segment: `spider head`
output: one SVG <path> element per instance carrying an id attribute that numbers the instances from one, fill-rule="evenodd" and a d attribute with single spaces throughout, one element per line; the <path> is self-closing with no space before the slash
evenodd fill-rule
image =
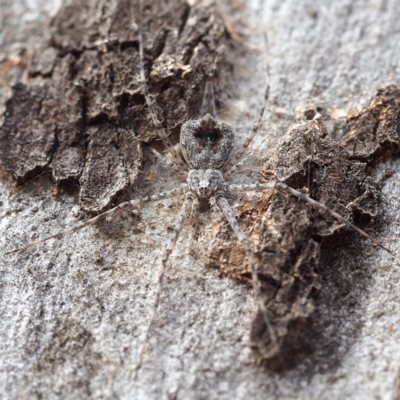
<path id="1" fill-rule="evenodd" d="M 218 170 L 214 169 L 194 169 L 189 172 L 188 178 L 188 182 L 190 189 L 196 192 L 197 196 L 201 199 L 208 199 L 219 189 L 223 179 L 222 173 Z"/>

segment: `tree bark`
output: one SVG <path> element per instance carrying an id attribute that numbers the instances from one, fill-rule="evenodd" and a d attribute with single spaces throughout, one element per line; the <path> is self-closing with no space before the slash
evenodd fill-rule
<path id="1" fill-rule="evenodd" d="M 324 241 L 317 266 L 311 270 L 318 274 L 319 286 L 310 295 L 314 305 L 302 334 L 308 347 L 303 359 L 274 372 L 265 361 L 260 365 L 248 344 L 254 309 L 251 287 L 206 267 L 213 255 L 206 231 L 197 233 L 190 241 L 190 226 L 186 226 L 170 263 L 154 330 L 137 380 L 132 376 L 153 305 L 161 254 L 182 202 L 178 197 L 142 208 L 139 213 L 120 214 L 99 224 L 11 256 L 1 255 L 2 352 L 0 390 L 8 398 L 176 398 L 180 399 L 219 398 L 351 399 L 400 398 L 399 371 L 400 351 L 398 261 L 357 235 L 341 229 Z M 264 88 L 264 59 L 262 29 L 268 33 L 271 92 L 264 124 L 252 145 L 253 158 L 248 165 L 270 171 L 267 161 L 290 126 L 319 112 L 331 138 L 345 146 L 350 156 L 340 161 L 342 167 L 347 162 L 366 163 L 366 176 L 379 184 L 380 201 L 374 225 L 359 214 L 358 222 L 382 243 L 397 252 L 399 199 L 398 123 L 398 93 L 393 93 L 393 107 L 368 106 L 378 87 L 388 83 L 399 84 L 400 34 L 398 28 L 400 4 L 397 0 L 320 2 L 287 0 L 258 4 L 254 1 L 221 6 L 213 26 L 221 24 L 231 37 L 225 43 L 225 69 L 221 69 L 217 93 L 219 117 L 236 127 L 236 146 L 244 141 L 261 105 Z M 83 114 L 89 135 L 74 137 L 82 125 L 72 106 L 89 97 L 72 86 L 54 96 L 47 86 L 37 86 L 53 102 L 62 97 L 66 104 L 57 121 L 74 135 L 61 138 L 74 143 L 76 150 L 67 172 L 62 161 L 57 164 L 54 149 L 62 149 L 60 138 L 39 135 L 26 142 L 23 170 L 18 162 L 13 173 L 25 184 L 16 184 L 12 176 L 3 170 L 0 185 L 1 228 L 0 245 L 2 253 L 51 233 L 74 226 L 87 217 L 78 206 L 95 212 L 124 197 L 176 188 L 182 182 L 144 146 L 142 163 L 139 144 L 155 137 L 149 122 L 143 121 L 143 98 L 131 87 L 124 120 L 112 92 L 103 114 L 99 111 L 105 96 L 91 96 Z M 46 69 L 54 56 L 47 46 L 36 49 L 26 75 L 24 41 L 57 44 L 57 49 L 74 46 L 59 57 L 66 61 L 92 47 L 98 38 L 88 27 L 94 21 L 82 20 L 68 46 L 54 41 L 58 33 L 42 25 L 44 4 L 33 12 L 15 1 L 15 9 L 3 0 L 0 5 L 11 16 L 1 24 L 9 36 L 2 43 L 3 60 L 1 67 L 8 78 L 3 82 L 8 99 L 41 79 L 47 82 Z M 218 27 L 204 45 L 212 54 L 202 76 L 183 89 L 184 101 L 176 100 L 177 120 L 171 114 L 162 114 L 168 129 L 177 130 L 184 120 L 196 114 L 202 85 L 215 71 L 222 32 Z M 96 175 L 99 148 L 114 142 L 112 162 L 107 164 L 116 175 L 91 194 L 91 177 Z M 128 160 L 131 154 L 121 130 L 129 130 L 132 117 L 137 127 L 136 156 Z M 28 104 L 15 121 L 21 127 L 31 126 L 34 109 Z M 31 167 L 32 149 L 38 136 L 48 139 Z M 2 158 L 10 156 L 16 143 L 1 141 Z M 161 114 L 170 92 L 164 93 L 156 103 Z M 57 187 L 45 173 L 50 164 L 54 180 L 67 181 Z M 168 29 L 181 29 L 173 15 L 169 14 Z M 239 182 L 257 179 L 257 175 L 246 171 Z M 102 134 L 105 122 L 114 129 L 113 137 Z M 122 33 L 109 27 L 113 41 L 120 40 Z M 149 88 L 156 94 L 161 91 L 156 77 Z M 278 198 L 274 205 L 301 207 Z M 96 70 L 88 53 L 85 69 Z M 294 336 L 289 328 L 286 343 L 297 343 Z M 53 117 L 44 112 L 39 120 L 45 124 Z M 4 114 L 3 135 L 11 133 Z M 167 39 L 173 57 L 178 45 Z M 179 84 L 184 68 L 170 85 Z M 9 84 L 22 80 L 15 88 L 12 96 Z M 36 17 L 24 24 L 28 11 Z M 190 7 L 203 7 L 205 3 L 191 2 Z M 323 230 L 335 225 L 320 221 Z M 345 198 L 343 213 L 353 198 Z M 123 37 L 127 44 L 138 39 Z M 123 11 L 117 21 L 126 22 Z M 89 200 L 105 199 L 100 205 Z M 37 108 L 43 113 L 43 98 Z M 134 175 L 126 175 L 125 164 Z M 206 214 L 218 223 L 219 217 Z M 80 178 L 81 188 L 74 188 Z M 187 94 L 190 86 L 194 98 Z"/>

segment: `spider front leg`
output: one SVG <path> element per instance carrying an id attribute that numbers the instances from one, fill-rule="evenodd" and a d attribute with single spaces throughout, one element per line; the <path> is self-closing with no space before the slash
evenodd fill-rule
<path id="1" fill-rule="evenodd" d="M 247 237 L 236 219 L 233 211 L 229 204 L 222 194 L 214 198 L 214 197 L 210 199 L 211 206 L 216 205 L 225 216 L 233 230 L 237 238 L 242 244 L 245 250 L 250 267 L 254 291 L 255 300 L 262 314 L 270 335 L 272 345 L 271 354 L 275 354 L 279 349 L 277 337 L 270 321 L 267 310 L 262 298 L 261 288 L 257 273 L 254 255 Z"/>
<path id="2" fill-rule="evenodd" d="M 144 353 L 148 342 L 149 336 L 155 320 L 158 306 L 159 306 L 160 298 L 162 291 L 165 272 L 170 255 L 174 249 L 176 245 L 178 239 L 183 227 L 184 222 L 189 213 L 194 199 L 192 192 L 188 192 L 184 202 L 177 219 L 174 229 L 174 235 L 169 241 L 163 253 L 162 258 L 162 263 L 158 278 L 157 290 L 151 317 L 146 332 L 145 336 L 140 353 L 138 363 L 135 369 L 135 373 L 137 374 L 141 367 L 143 362 Z"/>
<path id="3" fill-rule="evenodd" d="M 155 149 L 150 146 L 149 145 L 149 149 L 156 158 L 166 166 L 172 170 L 178 173 L 182 178 L 186 179 L 187 177 L 187 173 L 186 173 L 175 164 L 169 160 L 164 155 L 160 153 Z"/>
<path id="4" fill-rule="evenodd" d="M 15 253 L 57 237 L 77 231 L 95 223 L 102 219 L 112 216 L 115 213 L 121 211 L 125 209 L 129 206 L 136 207 L 143 204 L 160 200 L 172 197 L 182 193 L 182 192 L 186 191 L 187 185 L 183 184 L 180 188 L 170 190 L 166 192 L 148 196 L 140 199 L 135 199 L 125 202 L 121 203 L 115 207 L 93 218 L 88 220 L 81 224 L 71 228 L 43 238 L 13 250 L 5 253 L 7 255 Z"/>
<path id="5" fill-rule="evenodd" d="M 210 114 L 215 118 L 217 117 L 215 102 L 213 85 L 211 81 L 207 81 L 206 84 L 204 93 L 203 98 L 202 106 L 201 107 L 200 116 L 205 116 L 207 113 Z"/>
<path id="6" fill-rule="evenodd" d="M 190 218 L 190 225 L 193 226 L 196 224 L 198 216 L 200 205 L 200 203 L 198 199 L 196 198 L 194 198 L 192 204 L 192 208 L 191 210 L 189 220 Z"/>
<path id="7" fill-rule="evenodd" d="M 258 131 L 268 102 L 270 90 L 269 69 L 269 50 L 268 39 L 266 33 L 264 33 L 265 53 L 266 72 L 265 74 L 266 82 L 266 86 L 263 99 L 262 105 L 257 118 L 247 138 L 241 147 L 228 163 L 226 164 L 224 168 L 227 172 L 224 177 L 229 177 L 232 173 L 236 171 L 238 167 L 242 164 L 240 161 L 243 155 L 248 148 L 252 142 Z"/>
<path id="8" fill-rule="evenodd" d="M 329 208 L 324 204 L 319 202 L 281 182 L 271 182 L 269 183 L 265 183 L 245 185 L 229 185 L 226 189 L 230 192 L 242 192 L 257 191 L 269 189 L 278 189 L 293 195 L 302 200 L 318 208 L 319 209 L 328 213 L 337 220 L 343 223 L 347 226 L 354 230 L 371 241 L 373 245 L 381 248 L 386 251 L 394 257 L 394 253 L 382 244 L 367 233 L 350 222 L 339 214 Z"/>
<path id="9" fill-rule="evenodd" d="M 167 134 L 158 118 L 153 106 L 152 102 L 150 98 L 148 87 L 146 81 L 144 66 L 144 50 L 142 28 L 139 23 L 139 47 L 140 69 L 140 76 L 142 87 L 142 91 L 147 105 L 150 113 L 153 124 L 157 131 L 163 143 L 170 153 L 178 170 L 188 171 L 188 167 L 181 157 L 179 153 L 175 149 L 170 140 L 168 134 Z M 143 1 L 140 1 L 140 6 L 143 10 Z"/>

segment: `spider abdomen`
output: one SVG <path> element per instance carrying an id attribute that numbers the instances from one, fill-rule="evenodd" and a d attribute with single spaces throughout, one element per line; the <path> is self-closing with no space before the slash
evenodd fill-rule
<path id="1" fill-rule="evenodd" d="M 180 142 L 185 159 L 191 168 L 202 168 L 221 169 L 226 163 L 233 146 L 234 134 L 232 129 L 229 124 L 215 120 L 210 114 L 206 114 L 203 118 L 196 120 L 192 120 L 185 123 L 182 128 Z"/>

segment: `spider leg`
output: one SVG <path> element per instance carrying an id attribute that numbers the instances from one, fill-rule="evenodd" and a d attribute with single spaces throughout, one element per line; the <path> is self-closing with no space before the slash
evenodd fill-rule
<path id="1" fill-rule="evenodd" d="M 150 151 L 156 156 L 158 160 L 165 164 L 170 168 L 177 172 L 183 177 L 186 179 L 187 178 L 187 174 L 186 174 L 175 164 L 169 160 L 162 154 L 155 149 L 153 147 L 149 146 Z"/>
<path id="2" fill-rule="evenodd" d="M 229 171 L 224 175 L 227 177 L 228 177 L 233 173 L 242 167 L 253 155 L 253 153 L 252 152 L 248 152 L 246 156 L 238 162 L 231 167 Z"/>
<path id="3" fill-rule="evenodd" d="M 193 227 L 196 224 L 199 213 L 200 203 L 198 199 L 196 198 L 194 198 L 192 204 L 192 206 L 190 216 L 190 223 Z"/>
<path id="4" fill-rule="evenodd" d="M 215 199 L 213 198 L 209 201 L 213 203 L 215 202 L 218 207 L 225 216 L 234 231 L 237 238 L 242 244 L 245 250 L 251 271 L 255 300 L 262 314 L 270 335 L 270 337 L 275 349 L 270 351 L 274 353 L 279 347 L 276 335 L 269 318 L 267 310 L 262 298 L 262 294 L 255 263 L 254 255 L 247 237 L 236 220 L 234 213 L 224 196 L 219 196 Z"/>
<path id="5" fill-rule="evenodd" d="M 263 100 L 262 106 L 256 121 L 250 133 L 240 149 L 237 152 L 233 158 L 226 166 L 229 172 L 226 176 L 228 176 L 238 168 L 234 165 L 239 162 L 244 153 L 253 140 L 259 129 L 268 100 L 270 91 L 269 74 L 269 68 L 268 53 L 269 55 L 268 46 L 268 41 L 267 36 L 264 32 L 265 47 L 266 69 L 266 87 Z"/>
<path id="6" fill-rule="evenodd" d="M 211 114 L 215 119 L 217 116 L 215 102 L 214 94 L 214 90 L 212 81 L 207 81 L 206 83 L 200 114 L 201 118 L 202 117 L 207 114 Z"/>
<path id="7" fill-rule="evenodd" d="M 193 196 L 190 191 L 187 195 L 179 214 L 174 228 L 174 234 L 168 243 L 163 253 L 161 269 L 159 273 L 158 280 L 158 284 L 152 314 L 146 332 L 145 337 L 143 341 L 140 353 L 138 363 L 135 369 L 135 373 L 137 374 L 141 367 L 143 362 L 144 353 L 148 342 L 149 336 L 155 320 L 158 306 L 159 306 L 160 298 L 162 291 L 164 275 L 169 257 L 176 245 L 178 239 L 183 227 L 184 222 L 188 214 L 192 204 L 193 200 Z"/>
<path id="8" fill-rule="evenodd" d="M 195 239 L 198 235 L 199 229 L 198 219 L 199 213 L 199 206 L 200 204 L 198 199 L 194 198 L 192 205 L 191 211 L 189 217 L 189 223 L 192 228 L 191 231 L 189 241 L 188 249 L 188 253 L 189 255 L 193 247 L 193 243 Z"/>
<path id="9" fill-rule="evenodd" d="M 139 23 L 139 44 L 140 66 L 140 74 L 143 94 L 149 110 L 154 125 L 156 129 L 164 144 L 171 154 L 178 168 L 182 170 L 188 170 L 187 166 L 182 159 L 175 149 L 170 140 L 162 125 L 158 119 L 156 114 L 153 108 L 152 102 L 150 98 L 148 88 L 146 82 L 144 67 L 144 57 L 143 40 L 142 29 Z M 143 6 L 142 0 L 140 3 L 141 7 Z"/>
<path id="10" fill-rule="evenodd" d="M 7 255 L 15 253 L 36 245 L 59 236 L 77 231 L 95 223 L 100 220 L 110 216 L 117 212 L 127 208 L 129 206 L 135 207 L 139 205 L 164 199 L 175 196 L 181 194 L 186 191 L 186 185 L 183 185 L 179 188 L 170 190 L 166 192 L 148 196 L 140 199 L 135 199 L 128 201 L 124 202 L 109 210 L 95 217 L 88 220 L 81 224 L 71 228 L 64 231 L 59 232 L 53 235 L 45 237 L 41 239 L 21 247 L 5 253 Z"/>
<path id="11" fill-rule="evenodd" d="M 336 219 L 357 232 L 371 241 L 373 245 L 381 248 L 386 251 L 394 257 L 394 253 L 382 244 L 367 233 L 350 222 L 343 217 L 339 214 L 329 208 L 324 204 L 319 202 L 281 182 L 271 182 L 269 183 L 265 183 L 245 185 L 228 185 L 227 190 L 231 192 L 242 192 L 255 191 L 269 189 L 279 189 L 287 193 L 289 193 L 318 208 L 321 210 L 326 212 Z"/>

